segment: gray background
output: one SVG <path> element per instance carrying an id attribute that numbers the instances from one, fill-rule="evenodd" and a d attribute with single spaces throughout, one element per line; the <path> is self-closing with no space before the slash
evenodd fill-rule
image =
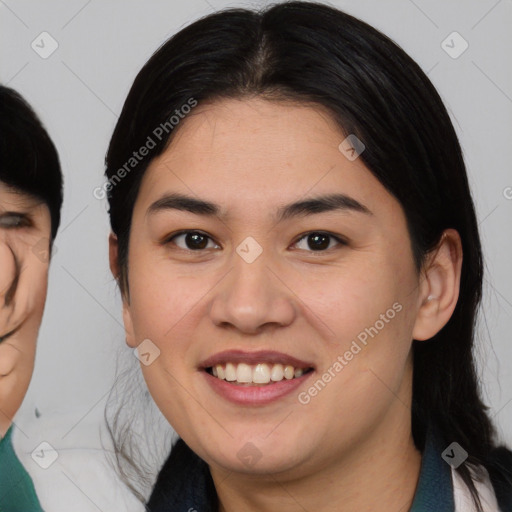
<path id="1" fill-rule="evenodd" d="M 190 21 L 226 6 L 264 6 L 265 2 L 226 2 L 222 0 L 164 1 L 27 1 L 1 0 L 0 9 L 1 82 L 18 90 L 34 107 L 43 120 L 58 149 L 65 177 L 65 196 L 61 228 L 56 240 L 57 251 L 52 261 L 48 300 L 39 339 L 35 373 L 18 421 L 20 428 L 28 428 L 36 409 L 42 418 L 64 411 L 66 420 L 57 427 L 63 436 L 86 419 L 101 417 L 120 352 L 126 352 L 119 294 L 108 267 L 107 237 L 109 232 L 106 200 L 95 199 L 92 191 L 103 184 L 103 162 L 108 142 L 128 91 L 138 70 L 162 42 Z M 404 48 L 428 74 L 447 105 L 461 141 L 475 198 L 486 260 L 484 311 L 480 324 L 479 360 L 486 398 L 503 438 L 512 445 L 512 290 L 511 253 L 512 185 L 512 83 L 511 48 L 512 4 L 511 0 L 446 1 L 398 0 L 346 0 L 331 3 L 382 30 Z M 455 30 L 470 44 L 467 50 L 456 59 L 447 54 L 440 44 Z M 56 51 L 45 60 L 32 49 L 31 42 L 41 44 L 41 32 L 46 31 L 59 43 Z M 460 40 L 449 44 L 460 50 Z"/>

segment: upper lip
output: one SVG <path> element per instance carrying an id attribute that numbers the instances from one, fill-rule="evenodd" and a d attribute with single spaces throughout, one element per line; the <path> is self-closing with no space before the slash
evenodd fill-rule
<path id="1" fill-rule="evenodd" d="M 289 365 L 298 368 L 314 368 L 313 364 L 299 359 L 284 353 L 267 350 L 248 352 L 240 350 L 226 350 L 213 355 L 201 362 L 199 366 L 202 370 L 220 364 L 229 363 L 243 363 L 250 364 L 265 363 Z"/>

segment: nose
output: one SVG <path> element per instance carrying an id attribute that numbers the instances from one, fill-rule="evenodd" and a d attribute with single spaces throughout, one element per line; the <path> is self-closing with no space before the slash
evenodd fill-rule
<path id="1" fill-rule="evenodd" d="M 255 334 L 261 332 L 265 329 L 269 329 L 288 326 L 294 321 L 298 310 L 295 296 L 282 277 L 277 266 L 271 264 L 264 251 L 255 261 L 249 263 L 235 253 L 233 257 L 234 267 L 216 288 L 217 292 L 213 300 L 210 315 L 213 322 L 216 326 L 235 329 L 248 334 Z"/>

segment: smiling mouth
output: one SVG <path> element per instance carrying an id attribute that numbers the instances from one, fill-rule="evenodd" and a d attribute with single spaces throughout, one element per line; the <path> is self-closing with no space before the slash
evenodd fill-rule
<path id="1" fill-rule="evenodd" d="M 261 363 L 251 365 L 244 363 L 229 363 L 219 364 L 206 368 L 205 371 L 214 377 L 231 383 L 231 384 L 243 386 L 267 386 L 285 380 L 290 380 L 302 377 L 304 375 L 313 371 L 313 367 L 301 368 L 289 365 Z"/>

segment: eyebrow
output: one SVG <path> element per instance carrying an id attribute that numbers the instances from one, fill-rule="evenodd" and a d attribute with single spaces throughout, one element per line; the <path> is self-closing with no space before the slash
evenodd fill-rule
<path id="1" fill-rule="evenodd" d="M 275 221 L 280 222 L 295 217 L 310 215 L 333 211 L 346 211 L 362 213 L 368 215 L 374 214 L 364 205 L 355 199 L 347 195 L 338 193 L 325 195 L 314 197 L 284 205 L 278 208 Z M 228 217 L 222 210 L 221 206 L 209 201 L 199 199 L 179 193 L 167 194 L 151 204 L 147 210 L 146 215 L 168 210 L 173 210 L 186 211 L 198 215 L 210 217 L 215 216 L 222 218 Z"/>

